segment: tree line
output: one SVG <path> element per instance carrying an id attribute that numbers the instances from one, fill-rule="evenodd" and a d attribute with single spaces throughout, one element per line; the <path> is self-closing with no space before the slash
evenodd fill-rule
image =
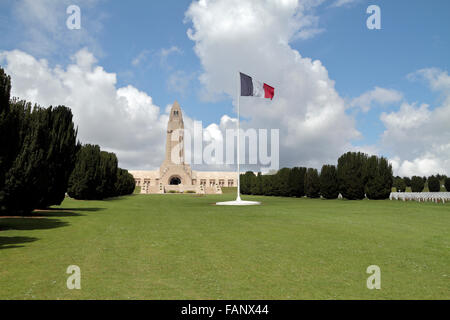
<path id="1" fill-rule="evenodd" d="M 337 165 L 324 165 L 319 173 L 317 169 L 301 167 L 287 168 L 280 169 L 276 174 L 271 174 L 263 175 L 259 172 L 256 176 L 251 170 L 240 176 L 240 186 L 242 194 L 247 194 L 271 196 L 296 197 L 301 197 L 335 199 L 341 194 L 345 198 L 351 200 L 363 199 L 366 197 L 370 199 L 385 199 L 389 198 L 393 183 L 393 176 L 392 167 L 386 158 L 382 157 L 372 156 L 359 152 L 349 152 L 339 157 Z"/>
<path id="2" fill-rule="evenodd" d="M 87 146 L 82 146 L 77 140 L 77 130 L 74 125 L 72 111 L 63 105 L 45 108 L 19 99 L 10 97 L 11 85 L 11 78 L 0 67 L 0 214 L 7 215 L 28 213 L 33 210 L 47 208 L 53 205 L 60 205 L 68 190 L 80 190 L 78 186 L 89 180 L 90 176 L 80 174 L 80 162 L 84 161 L 83 153 Z M 117 168 L 117 158 L 112 154 L 101 152 L 101 162 L 89 163 L 88 169 L 103 173 L 95 175 L 96 192 L 96 199 L 120 195 L 134 192 L 130 187 L 132 176 L 124 170 Z M 79 197 L 77 191 L 72 191 L 73 195 L 80 199 L 89 197 Z M 79 178 L 84 179 L 83 183 L 79 183 Z"/>
<path id="3" fill-rule="evenodd" d="M 105 151 L 101 151 L 99 146 L 87 144 L 81 147 L 77 155 L 75 166 L 69 180 L 68 187 L 68 195 L 74 199 L 93 200 L 98 200 L 118 196 L 127 195 L 133 193 L 135 186 L 135 181 L 133 176 L 126 170 L 118 168 L 118 161 L 116 155 Z"/>
<path id="4" fill-rule="evenodd" d="M 409 177 L 403 177 L 396 176 L 394 179 L 394 186 L 397 192 L 405 192 L 408 186 L 412 192 L 422 192 L 427 185 L 429 192 L 437 192 L 441 191 L 441 185 L 443 185 L 446 191 L 450 192 L 450 178 L 444 175 L 438 174 L 437 175 L 433 175 L 429 177 L 421 177 L 417 176 Z"/>

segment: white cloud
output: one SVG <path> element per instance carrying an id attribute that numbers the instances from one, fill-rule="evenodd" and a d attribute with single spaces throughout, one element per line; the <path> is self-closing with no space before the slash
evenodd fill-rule
<path id="1" fill-rule="evenodd" d="M 327 70 L 320 61 L 302 57 L 299 52 L 290 47 L 289 42 L 314 25 L 311 10 L 322 1 L 271 1 L 249 0 L 245 1 L 229 0 L 202 0 L 193 2 L 186 13 L 186 20 L 192 22 L 192 27 L 188 31 L 188 36 L 196 43 L 194 48 L 202 64 L 204 72 L 199 76 L 204 89 L 203 99 L 212 100 L 227 96 L 236 98 L 238 70 L 246 73 L 275 87 L 275 97 L 273 101 L 251 98 L 241 98 L 241 115 L 248 120 L 242 122 L 243 126 L 258 128 L 280 128 L 280 158 L 283 166 L 300 165 L 320 166 L 328 162 L 335 163 L 339 155 L 352 148 L 351 140 L 361 137 L 355 128 L 354 119 L 345 113 L 345 102 L 335 90 L 334 81 L 329 78 Z"/>
<path id="2" fill-rule="evenodd" d="M 116 88 L 116 74 L 105 71 L 101 66 L 96 65 L 96 59 L 86 48 L 77 52 L 72 58 L 73 63 L 64 68 L 58 66 L 51 68 L 46 60 L 38 60 L 26 53 L 18 50 L 0 52 L 0 62 L 12 79 L 12 95 L 46 106 L 63 104 L 71 108 L 74 115 L 74 121 L 79 129 L 79 139 L 84 143 L 90 143 L 99 144 L 103 149 L 116 152 L 121 165 L 126 168 L 156 168 L 161 164 L 164 154 L 165 131 L 168 119 L 167 113 L 161 114 L 159 107 L 154 104 L 152 98 L 147 94 L 131 86 Z"/>
<path id="3" fill-rule="evenodd" d="M 133 66 L 137 66 L 139 65 L 146 60 L 148 56 L 151 52 L 150 50 L 143 50 L 132 60 L 132 64 Z"/>
<path id="4" fill-rule="evenodd" d="M 350 5 L 358 2 L 361 0 L 337 0 L 330 6 L 333 7 L 340 7 Z"/>
<path id="5" fill-rule="evenodd" d="M 176 92 L 182 95 L 182 96 L 186 95 L 191 83 L 194 79 L 195 77 L 195 73 L 188 73 L 182 70 L 178 70 L 170 74 L 167 80 L 167 86 L 169 90 L 169 91 Z"/>
<path id="6" fill-rule="evenodd" d="M 432 90 L 438 92 L 442 95 L 443 99 L 442 105 L 432 108 L 426 104 L 419 105 L 403 103 L 398 111 L 389 113 L 383 113 L 380 117 L 386 128 L 383 134 L 382 139 L 383 146 L 391 151 L 393 155 L 393 161 L 395 161 L 398 175 L 428 175 L 436 173 L 450 174 L 450 78 L 447 72 L 434 68 L 429 69 L 423 69 L 410 75 L 409 78 L 421 78 L 426 80 Z"/>
<path id="7" fill-rule="evenodd" d="M 168 58 L 167 57 L 171 54 L 176 53 L 181 54 L 182 52 L 183 51 L 176 46 L 173 46 L 169 48 L 162 48 L 160 51 L 160 55 L 162 59 Z"/>
<path id="8" fill-rule="evenodd" d="M 136 67 L 146 62 L 150 59 L 148 63 L 152 64 L 155 60 L 159 60 L 160 66 L 165 67 L 171 70 L 171 66 L 167 62 L 169 56 L 175 54 L 181 54 L 184 52 L 176 46 L 172 46 L 169 48 L 162 48 L 157 51 L 154 51 L 146 49 L 142 50 L 131 62 L 132 65 Z"/>
<path id="9" fill-rule="evenodd" d="M 388 89 L 376 87 L 374 89 L 366 92 L 356 98 L 352 99 L 350 106 L 355 107 L 359 107 L 363 112 L 367 112 L 373 107 L 374 103 L 381 105 L 386 105 L 401 101 L 403 97 L 402 93 L 392 89 Z"/>

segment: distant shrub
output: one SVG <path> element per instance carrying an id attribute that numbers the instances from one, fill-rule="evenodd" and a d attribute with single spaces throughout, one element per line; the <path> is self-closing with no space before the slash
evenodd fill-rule
<path id="1" fill-rule="evenodd" d="M 190 194 L 196 193 L 196 192 L 192 190 L 188 190 L 184 192 Z"/>
<path id="2" fill-rule="evenodd" d="M 174 190 L 169 190 L 168 193 L 180 193 L 178 191 Z"/>

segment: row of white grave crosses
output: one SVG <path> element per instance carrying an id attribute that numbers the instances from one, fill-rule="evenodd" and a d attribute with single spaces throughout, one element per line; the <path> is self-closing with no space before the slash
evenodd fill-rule
<path id="1" fill-rule="evenodd" d="M 433 202 L 440 203 L 450 202 L 450 192 L 392 192 L 390 195 L 390 200 L 414 201 L 423 202 L 429 201 Z"/>

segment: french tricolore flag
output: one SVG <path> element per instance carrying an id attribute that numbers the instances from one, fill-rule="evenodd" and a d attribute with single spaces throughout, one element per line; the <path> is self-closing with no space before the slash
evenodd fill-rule
<path id="1" fill-rule="evenodd" d="M 246 74 L 240 73 L 241 91 L 241 96 L 251 96 L 265 98 L 269 98 L 272 100 L 274 96 L 274 88 L 266 84 L 256 80 Z"/>

